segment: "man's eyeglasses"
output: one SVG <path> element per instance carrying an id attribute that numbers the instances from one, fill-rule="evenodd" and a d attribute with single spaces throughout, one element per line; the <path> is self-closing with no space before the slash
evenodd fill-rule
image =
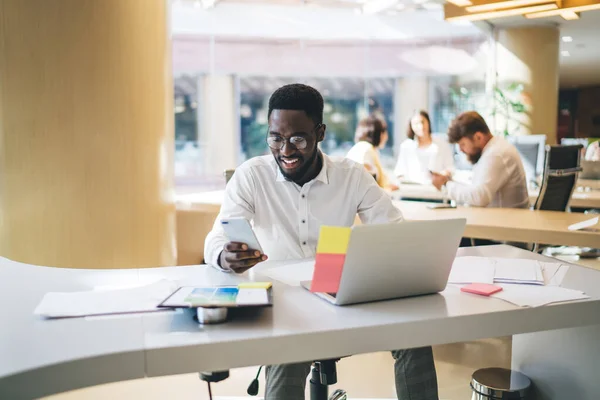
<path id="1" fill-rule="evenodd" d="M 292 136 L 288 139 L 278 135 L 267 135 L 267 143 L 270 148 L 274 150 L 282 150 L 286 143 L 292 146 L 299 150 L 303 150 L 307 147 L 308 143 L 304 136 Z M 313 130 L 317 130 L 323 124 L 318 124 Z"/>

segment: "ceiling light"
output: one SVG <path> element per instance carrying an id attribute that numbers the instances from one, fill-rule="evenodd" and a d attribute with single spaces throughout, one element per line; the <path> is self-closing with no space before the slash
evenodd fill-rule
<path id="1" fill-rule="evenodd" d="M 550 0 L 510 0 L 506 1 L 498 1 L 490 3 L 485 4 L 481 4 L 469 6 L 465 8 L 468 12 L 473 12 L 471 13 L 507 9 L 512 9 L 518 7 L 528 6 L 530 5 L 550 3 L 555 2 Z"/>
<path id="2" fill-rule="evenodd" d="M 463 7 L 472 5 L 472 2 L 469 0 L 447 0 L 448 2 L 460 7 Z"/>
<path id="3" fill-rule="evenodd" d="M 562 41 L 566 43 L 574 41 L 572 40 L 574 39 L 570 36 L 563 36 L 562 39 Z"/>
<path id="4" fill-rule="evenodd" d="M 368 14 L 374 14 L 396 5 L 399 0 L 371 0 L 363 5 L 362 9 L 363 13 Z"/>
<path id="5" fill-rule="evenodd" d="M 562 52 L 561 50 L 561 55 L 564 57 L 569 57 L 570 55 L 569 51 L 563 50 Z"/>
<path id="6" fill-rule="evenodd" d="M 540 12 L 527 13 L 524 17 L 531 19 L 547 17 L 560 15 L 566 12 L 574 12 L 574 13 L 600 9 L 600 3 L 595 3 L 584 5 L 577 5 L 569 6 L 570 2 L 571 3 L 575 4 L 580 1 L 563 1 L 563 7 L 559 9 Z M 586 0 L 587 3 L 592 0 Z"/>
<path id="7" fill-rule="evenodd" d="M 568 20 L 576 20 L 580 18 L 580 16 L 578 12 L 570 11 L 565 11 L 560 14 L 563 19 Z"/>
<path id="8" fill-rule="evenodd" d="M 529 13 L 539 13 L 544 11 L 555 10 L 559 8 L 555 3 L 552 4 L 548 4 L 504 10 L 473 14 L 460 14 L 444 18 L 447 21 L 457 21 L 461 20 L 466 21 L 474 21 L 492 19 L 513 16 Z M 536 14 L 527 14 L 530 15 L 538 15 Z M 445 15 L 448 15 L 447 10 Z"/>

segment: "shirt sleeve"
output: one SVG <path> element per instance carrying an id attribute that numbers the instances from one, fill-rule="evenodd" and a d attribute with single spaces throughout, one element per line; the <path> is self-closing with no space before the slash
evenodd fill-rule
<path id="1" fill-rule="evenodd" d="M 377 155 L 374 149 L 372 148 L 367 151 L 365 151 L 362 162 L 369 173 L 373 175 L 377 175 L 378 171 L 377 165 L 377 161 L 376 159 Z"/>
<path id="2" fill-rule="evenodd" d="M 227 185 L 223 202 L 219 213 L 211 231 L 206 237 L 204 249 L 205 259 L 208 264 L 222 270 L 219 264 L 219 256 L 228 240 L 220 223 L 221 219 L 228 218 L 245 218 L 251 222 L 254 218 L 255 213 L 254 202 L 255 185 L 251 174 L 251 170 L 238 168 Z"/>
<path id="3" fill-rule="evenodd" d="M 442 166 L 442 171 L 447 171 L 452 172 L 455 170 L 454 161 L 453 151 L 451 145 L 450 145 L 446 143 L 442 146 L 441 152 Z"/>
<path id="4" fill-rule="evenodd" d="M 359 198 L 357 211 L 362 223 L 367 224 L 375 224 L 401 222 L 403 218 L 401 211 L 394 206 L 391 198 L 364 169 L 357 172 L 357 194 Z"/>
<path id="5" fill-rule="evenodd" d="M 472 206 L 487 207 L 491 202 L 494 195 L 505 185 L 509 178 L 511 169 L 506 164 L 500 155 L 495 155 L 480 160 L 481 164 L 478 173 L 473 176 L 473 180 L 471 184 L 463 184 L 451 181 L 446 184 L 448 195 L 450 199 L 454 200 L 460 204 L 468 204 Z"/>

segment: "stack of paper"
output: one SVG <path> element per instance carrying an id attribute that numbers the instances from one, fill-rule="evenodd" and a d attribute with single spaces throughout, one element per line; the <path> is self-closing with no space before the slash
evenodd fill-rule
<path id="1" fill-rule="evenodd" d="M 33 313 L 49 318 L 76 317 L 98 315 L 130 313 L 141 312 L 164 311 L 156 306 L 177 289 L 175 282 L 162 280 L 152 284 L 130 289 L 99 291 L 69 292 L 51 292 L 46 294 Z"/>
<path id="2" fill-rule="evenodd" d="M 521 307 L 535 307 L 555 303 L 578 300 L 590 298 L 581 291 L 552 286 L 519 285 L 511 284 L 500 284 L 503 290 L 490 296 L 501 299 Z"/>
<path id="3" fill-rule="evenodd" d="M 455 284 L 482 283 L 492 284 L 494 282 L 495 266 L 492 259 L 484 257 L 467 256 L 465 257 L 457 257 L 453 263 L 448 282 Z"/>
<path id="4" fill-rule="evenodd" d="M 495 258 L 495 268 L 494 283 L 501 283 L 526 284 L 539 285 L 544 285 L 544 278 L 542 272 L 541 266 L 538 261 L 534 260 Z"/>
<path id="5" fill-rule="evenodd" d="M 540 262 L 541 267 L 545 285 L 550 286 L 560 286 L 569 270 L 570 265 L 557 263 L 547 262 Z"/>
<path id="6" fill-rule="evenodd" d="M 551 262 L 523 259 L 490 258 L 484 257 L 458 257 L 453 264 L 448 282 L 454 284 L 485 283 L 499 285 L 503 290 L 491 296 L 522 307 L 534 307 L 554 303 L 585 299 L 590 297 L 579 291 L 560 287 L 569 269 L 569 265 Z"/>

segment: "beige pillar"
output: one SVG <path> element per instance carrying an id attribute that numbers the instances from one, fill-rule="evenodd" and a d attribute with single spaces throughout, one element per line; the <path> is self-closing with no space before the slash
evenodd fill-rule
<path id="1" fill-rule="evenodd" d="M 428 78 L 425 76 L 417 76 L 413 77 L 407 77 L 396 80 L 394 105 L 395 125 L 394 139 L 397 148 L 406 138 L 406 134 L 409 122 L 415 111 L 422 110 L 429 111 L 429 89 Z"/>
<path id="2" fill-rule="evenodd" d="M 0 0 L 0 177 L 0 255 L 22 262 L 62 267 L 85 268 L 121 268 L 161 266 L 175 263 L 175 212 L 172 193 L 173 143 L 173 122 L 171 58 L 167 20 L 167 1 L 158 0 Z"/>
<path id="3" fill-rule="evenodd" d="M 235 79 L 230 75 L 209 74 L 203 77 L 201 85 L 202 98 L 200 103 L 201 111 L 201 128 L 199 142 L 203 150 L 205 171 L 211 174 L 222 174 L 224 170 L 237 167 L 240 149 L 240 140 L 239 135 L 240 121 L 237 109 L 239 102 L 236 92 Z"/>
<path id="4" fill-rule="evenodd" d="M 497 82 L 500 87 L 514 82 L 522 83 L 524 87 L 523 100 L 527 107 L 527 114 L 521 118 L 523 125 L 520 130 L 519 134 L 546 134 L 548 143 L 555 143 L 556 139 L 559 81 L 559 31 L 557 26 L 536 26 L 534 27 L 523 27 L 497 30 L 496 57 Z"/>

